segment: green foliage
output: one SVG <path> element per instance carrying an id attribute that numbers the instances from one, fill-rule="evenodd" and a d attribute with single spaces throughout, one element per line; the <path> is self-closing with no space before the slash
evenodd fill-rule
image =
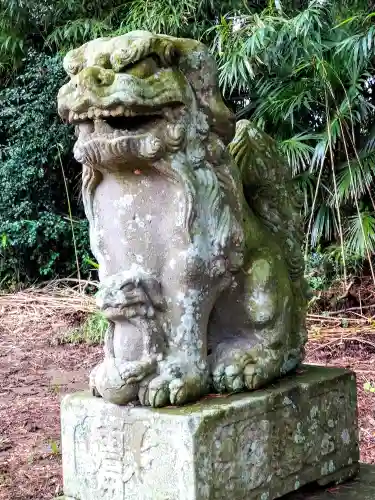
<path id="1" fill-rule="evenodd" d="M 327 276 L 326 270 L 326 266 L 327 260 L 325 255 L 319 252 L 315 252 L 310 254 L 306 260 L 306 265 L 305 272 L 306 278 L 312 290 L 317 291 L 325 290 L 329 285 L 330 281 Z"/>
<path id="2" fill-rule="evenodd" d="M 213 49 L 217 55 L 220 69 L 220 81 L 227 98 L 233 102 L 238 116 L 250 118 L 277 140 L 281 151 L 288 160 L 296 181 L 303 192 L 309 244 L 314 248 L 339 242 L 343 266 L 348 267 L 344 256 L 353 254 L 360 259 L 370 259 L 375 250 L 375 208 L 373 187 L 375 170 L 375 140 L 373 92 L 375 85 L 374 73 L 375 39 L 374 13 L 368 11 L 368 3 L 364 1 L 338 2 L 310 0 L 304 9 L 297 11 L 287 11 L 280 2 L 270 2 L 268 7 L 258 14 L 251 10 L 225 16 L 212 30 L 215 34 Z"/>
<path id="3" fill-rule="evenodd" d="M 61 455 L 60 444 L 60 442 L 54 440 L 50 440 L 48 445 L 51 453 L 53 456 L 57 456 Z"/>
<path id="4" fill-rule="evenodd" d="M 97 312 L 89 315 L 81 326 L 73 329 L 65 333 L 59 341 L 62 344 L 79 344 L 83 343 L 91 345 L 95 345 L 103 343 L 105 333 L 108 327 L 108 321 L 101 313 Z"/>
<path id="5" fill-rule="evenodd" d="M 86 225 L 78 208 L 78 182 L 73 172 L 77 168 L 70 156 L 72 133 L 59 124 L 54 106 L 57 90 L 63 77 L 59 58 L 42 55 L 62 52 L 96 37 L 120 34 L 135 29 L 146 29 L 173 35 L 198 38 L 210 45 L 219 65 L 220 84 L 228 104 L 240 118 L 247 118 L 275 138 L 293 173 L 297 188 L 303 191 L 307 234 L 306 247 L 327 249 L 328 254 L 346 274 L 366 259 L 370 261 L 375 251 L 375 194 L 373 189 L 375 169 L 375 121 L 374 104 L 375 18 L 367 0 L 255 0 L 251 1 L 235 0 L 180 0 L 55 0 L 4 0 L 0 6 L 0 78 L 8 87 L 0 93 L 0 101 L 4 102 L 0 115 L 1 173 L 5 188 L 0 192 L 0 207 L 7 207 L 0 217 L 0 281 L 11 274 L 17 278 L 35 279 L 74 272 L 71 228 L 66 218 L 69 211 L 65 198 L 61 169 L 56 158 L 58 143 L 66 156 L 62 158 L 72 202 L 73 226 L 77 241 L 78 263 L 91 267 L 83 255 L 88 247 Z"/>
<path id="6" fill-rule="evenodd" d="M 224 15 L 229 12 L 241 12 L 249 4 L 253 10 L 259 11 L 267 5 L 268 0 L 256 0 L 252 2 L 245 2 L 241 0 L 222 0 L 218 2 L 211 0 L 141 0 L 83 0 L 79 2 L 75 0 L 56 0 L 52 2 L 45 0 L 3 0 L 0 5 L 0 59 L 7 68 L 17 66 L 21 55 L 30 47 L 37 48 L 48 47 L 52 49 L 65 51 L 70 48 L 81 44 L 93 38 L 123 33 L 133 29 L 147 29 L 151 31 L 173 35 L 201 38 L 206 38 L 207 29 L 213 25 Z"/>
<path id="7" fill-rule="evenodd" d="M 367 383 L 364 383 L 363 387 L 366 392 L 368 392 L 375 393 L 375 386 L 374 384 L 370 382 L 365 382 Z"/>
<path id="8" fill-rule="evenodd" d="M 1 180 L 0 201 L 0 281 L 4 286 L 19 281 L 52 278 L 58 275 L 68 276 L 76 273 L 72 233 L 72 225 L 76 236 L 79 262 L 84 262 L 88 247 L 87 224 L 80 209 L 75 202 L 73 213 L 79 217 L 69 221 L 67 201 L 59 159 L 59 147 L 66 152 L 63 162 L 65 166 L 69 192 L 77 199 L 79 185 L 80 167 L 70 157 L 73 143 L 72 130 L 61 123 L 56 114 L 56 97 L 57 91 L 65 77 L 63 73 L 59 56 L 50 57 L 33 51 L 29 51 L 21 74 L 16 77 L 12 85 L 0 91 L 0 176 Z"/>
<path id="9" fill-rule="evenodd" d="M 305 262 L 305 275 L 311 289 L 317 291 L 321 291 L 329 289 L 333 284 L 342 278 L 342 273 L 343 259 L 341 249 L 339 245 L 331 245 L 323 251 L 319 247 L 307 255 Z M 352 275 L 357 275 L 361 273 L 363 260 L 360 255 L 346 251 L 344 257 L 348 272 Z"/>

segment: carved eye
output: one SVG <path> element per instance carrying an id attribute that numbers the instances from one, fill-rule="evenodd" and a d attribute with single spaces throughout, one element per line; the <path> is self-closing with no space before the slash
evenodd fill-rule
<path id="1" fill-rule="evenodd" d="M 110 57 L 110 62 L 112 67 L 116 72 L 120 72 L 122 69 L 132 57 L 132 53 L 130 49 L 122 49 L 118 50 L 115 50 L 111 56 Z"/>
<path id="2" fill-rule="evenodd" d="M 125 283 L 119 288 L 125 293 L 127 293 L 133 291 L 135 289 L 135 285 L 132 283 Z"/>
<path id="3" fill-rule="evenodd" d="M 153 54 L 144 58 L 139 58 L 137 54 L 132 49 L 128 48 L 129 49 L 120 49 L 114 52 L 110 57 L 110 62 L 111 66 L 114 71 L 127 73 L 139 78 L 146 78 L 156 73 L 162 66 L 159 56 Z"/>

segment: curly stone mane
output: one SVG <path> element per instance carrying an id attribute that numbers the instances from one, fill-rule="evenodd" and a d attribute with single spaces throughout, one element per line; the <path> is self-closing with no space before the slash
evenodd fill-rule
<path id="1" fill-rule="evenodd" d="M 296 189 L 292 185 L 290 170 L 282 159 L 273 140 L 265 133 L 257 129 L 249 120 L 242 120 L 237 123 L 235 137 L 228 147 L 239 169 L 242 180 L 245 198 L 247 203 L 253 212 L 277 240 L 285 262 L 291 282 L 293 294 L 297 300 L 297 304 L 306 305 L 310 297 L 308 284 L 304 278 L 304 261 L 302 251 L 303 237 L 300 213 L 300 203 Z M 306 334 L 301 322 L 304 317 L 304 310 L 295 315 L 295 327 L 305 341 Z"/>

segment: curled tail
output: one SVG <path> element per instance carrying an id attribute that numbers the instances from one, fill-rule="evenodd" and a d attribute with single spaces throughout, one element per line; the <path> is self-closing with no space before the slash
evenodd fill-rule
<path id="1" fill-rule="evenodd" d="M 304 277 L 304 260 L 302 251 L 303 237 L 303 229 L 299 199 L 297 189 L 293 188 L 290 170 L 279 154 L 275 142 L 265 133 L 257 129 L 250 121 L 242 120 L 237 123 L 235 137 L 228 147 L 240 171 L 243 185 L 245 198 L 252 211 L 260 219 L 264 225 L 274 236 L 282 252 L 289 274 L 296 303 L 301 307 L 301 320 L 304 316 L 309 296 L 307 283 Z"/>

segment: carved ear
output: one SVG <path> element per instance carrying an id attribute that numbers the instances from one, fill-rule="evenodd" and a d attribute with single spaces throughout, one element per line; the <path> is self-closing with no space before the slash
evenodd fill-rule
<path id="1" fill-rule="evenodd" d="M 164 39 L 156 38 L 156 52 L 161 61 L 163 65 L 169 67 L 169 66 L 178 65 L 179 57 L 180 57 L 180 53 L 173 41 Z"/>
<path id="2" fill-rule="evenodd" d="M 226 145 L 233 139 L 235 128 L 235 116 L 224 103 L 219 89 L 218 72 L 217 65 L 214 57 L 205 45 L 198 41 L 187 39 L 174 39 L 174 46 L 178 56 L 178 66 L 194 90 L 196 96 L 201 108 L 209 119 L 212 131 L 216 132 Z"/>
<path id="3" fill-rule="evenodd" d="M 155 308 L 155 309 L 162 310 L 165 308 L 166 304 L 165 300 L 162 294 L 161 284 L 157 280 L 153 278 L 145 278 L 140 281 L 142 287 L 145 291 L 149 297 L 150 301 Z"/>

